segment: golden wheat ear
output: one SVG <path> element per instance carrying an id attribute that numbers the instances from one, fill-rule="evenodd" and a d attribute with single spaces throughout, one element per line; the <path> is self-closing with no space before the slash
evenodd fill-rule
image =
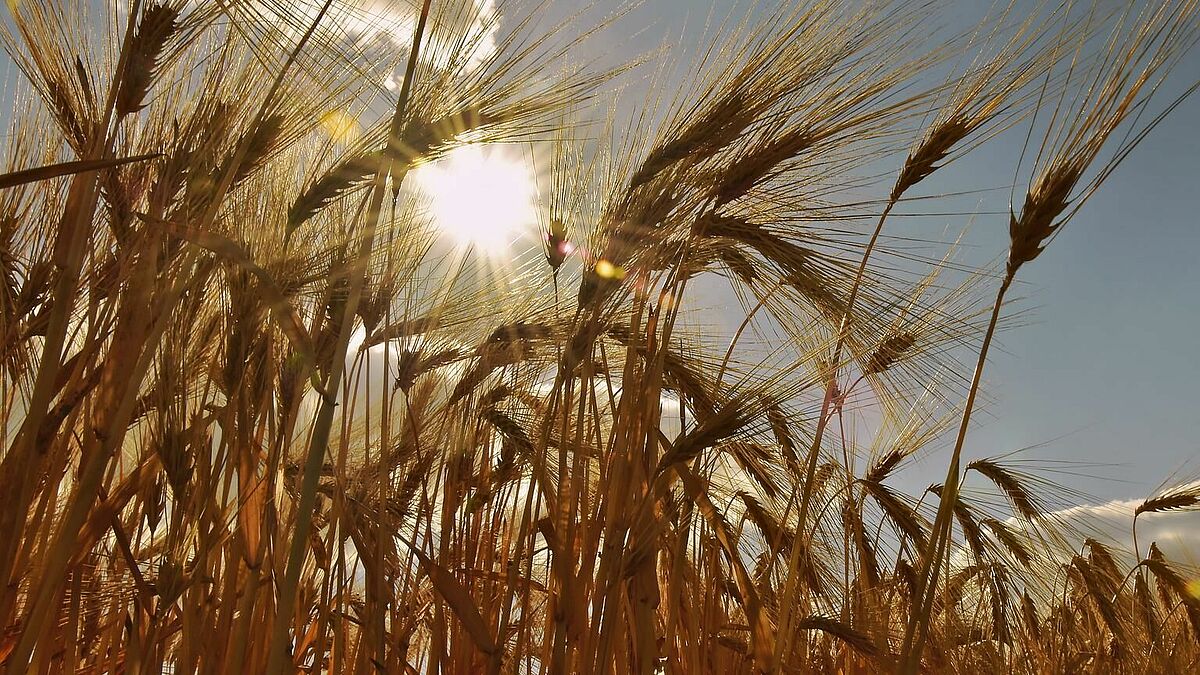
<path id="1" fill-rule="evenodd" d="M 1147 513 L 1155 513 L 1169 511 L 1190 510 L 1200 506 L 1200 485 L 1190 485 L 1171 489 L 1166 491 L 1160 495 L 1145 500 L 1137 506 L 1134 512 L 1135 516 Z"/>

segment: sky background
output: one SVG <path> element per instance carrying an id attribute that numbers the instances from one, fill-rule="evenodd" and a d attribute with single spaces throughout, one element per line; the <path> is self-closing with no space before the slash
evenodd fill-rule
<path id="1" fill-rule="evenodd" d="M 1017 300 L 1005 314 L 1023 312 L 1020 322 L 997 335 L 984 375 L 985 407 L 977 409 L 964 449 L 964 461 L 1021 450 L 1030 470 L 1067 486 L 1060 499 L 1080 506 L 1061 512 L 1064 522 L 1128 545 L 1133 509 L 1160 486 L 1190 482 L 1200 477 L 1200 224 L 1195 205 L 1200 189 L 1200 96 L 1193 96 L 1148 137 L 1090 200 L 1043 255 L 1023 268 L 1009 297 Z M 1025 129 L 1019 129 L 984 146 L 935 176 L 920 194 L 966 190 L 987 192 L 947 202 L 965 215 L 939 219 L 890 219 L 887 230 L 894 235 L 943 240 L 967 228 L 956 262 L 985 267 L 1007 253 L 1009 195 Z M 732 0 L 646 0 L 621 23 L 632 28 L 603 34 L 597 49 L 625 58 L 667 43 L 669 56 L 687 71 L 687 51 L 705 44 L 706 26 L 720 25 L 722 17 L 761 14 L 776 3 Z M 1155 540 L 1175 558 L 1200 564 L 1200 512 L 1142 515 L 1138 533 L 1143 545 Z M 930 483 L 943 481 L 952 437 L 890 480 L 911 494 L 920 494 Z M 949 9 L 943 24 L 929 31 L 964 29 L 986 16 L 993 3 L 986 0 L 954 0 L 939 4 Z M 1200 77 L 1200 49 L 1192 49 L 1163 88 L 1160 103 L 1168 102 Z M 1017 0 L 1015 17 L 1036 2 Z M 620 0 L 600 0 L 600 6 L 617 9 Z M 742 308 L 731 303 L 730 313 L 742 317 Z M 1123 0 L 1107 3 L 1122 8 Z"/>
<path id="2" fill-rule="evenodd" d="M 1189 100 L 1136 150 L 1041 257 L 1022 269 L 1015 294 L 1023 299 L 1015 308 L 1031 310 L 1023 325 L 1002 333 L 984 375 L 989 404 L 976 419 L 966 444 L 965 459 L 997 455 L 1032 446 L 1028 458 L 1080 463 L 1071 470 L 1087 475 L 1059 476 L 1062 481 L 1095 497 L 1095 514 L 1126 516 L 1132 505 L 1121 500 L 1140 500 L 1166 479 L 1186 480 L 1199 466 L 1184 467 L 1200 453 L 1200 352 L 1200 263 L 1200 222 L 1195 207 L 1200 181 L 1200 95 Z M 940 219 L 891 219 L 888 233 L 936 239 L 969 226 L 959 262 L 983 267 L 1005 253 L 1008 243 L 1006 211 L 1020 138 L 1012 135 L 994 141 L 937 175 L 936 190 L 993 190 L 955 201 L 955 209 L 980 215 Z M 707 25 L 731 14 L 758 13 L 775 3 L 749 0 L 646 0 L 588 47 L 586 53 L 608 64 L 631 58 L 664 44 L 682 71 L 704 38 Z M 944 475 L 946 452 L 936 452 L 897 477 L 903 488 L 917 493 Z M 962 27 L 984 16 L 993 3 L 982 0 L 946 0 L 945 28 Z M 1162 100 L 1200 77 L 1200 50 L 1194 50 L 1177 70 Z M 1200 513 L 1170 516 L 1170 528 L 1200 531 Z M 594 16 L 620 8 L 622 0 L 594 0 Z M 557 0 L 555 13 L 589 4 L 581 0 Z M 619 105 L 634 107 L 644 94 L 631 88 Z M 379 7 L 398 0 L 368 0 Z"/>
<path id="3" fill-rule="evenodd" d="M 996 455 L 1032 446 L 1027 457 L 1092 465 L 1069 469 L 1095 476 L 1063 476 L 1073 486 L 1101 500 L 1140 499 L 1174 474 L 1183 480 L 1198 468 L 1192 461 L 1200 452 L 1200 261 L 1200 221 L 1195 210 L 1200 182 L 1200 98 L 1188 100 L 1140 145 L 1039 259 L 1022 268 L 1014 294 L 1022 299 L 1013 308 L 1031 311 L 1022 324 L 1001 333 L 983 378 L 990 402 L 974 422 L 965 447 L 966 458 Z M 1006 208 L 1022 138 L 1010 133 L 984 146 L 929 182 L 938 190 L 994 190 L 955 202 L 960 209 L 981 215 L 929 220 L 892 219 L 887 231 L 936 239 L 969 226 L 959 261 L 982 267 L 1007 252 L 1008 238 Z M 702 40 L 710 11 L 717 18 L 772 4 L 727 0 L 647 0 L 626 21 L 644 29 L 627 42 L 646 50 L 666 39 L 685 48 Z M 943 478 L 947 454 L 939 451 L 899 477 L 917 491 Z M 1200 77 L 1200 50 L 1192 50 L 1163 91 L 1163 101 Z M 982 0 L 957 0 L 945 27 L 963 26 L 986 15 L 992 3 Z M 1200 514 L 1185 516 L 1200 525 Z"/>

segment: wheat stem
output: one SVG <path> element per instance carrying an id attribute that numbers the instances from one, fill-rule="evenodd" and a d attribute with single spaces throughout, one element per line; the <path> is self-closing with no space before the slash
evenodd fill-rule
<path id="1" fill-rule="evenodd" d="M 933 599 L 936 594 L 941 559 L 945 555 L 950 539 L 951 519 L 958 497 L 961 455 L 988 352 L 996 329 L 1005 295 L 1014 278 L 1015 270 L 1006 272 L 994 302 L 987 329 L 985 333 L 967 397 L 943 488 L 933 529 L 920 558 L 920 568 L 917 575 L 917 606 L 912 609 L 907 623 L 898 670 L 902 675 L 913 675 L 918 670 L 929 625 Z"/>
<path id="2" fill-rule="evenodd" d="M 269 675 L 282 675 L 288 658 L 289 628 L 292 622 L 299 579 L 306 555 L 318 480 L 331 432 L 336 401 L 327 396 L 321 399 L 307 452 L 300 494 L 296 507 L 296 520 L 284 576 L 278 591 L 277 614 L 273 628 L 269 659 L 266 671 Z M 368 271 L 375 230 L 382 210 L 386 177 L 385 168 L 381 166 L 376 173 L 370 205 L 365 216 L 365 224 L 355 260 L 357 273 L 352 276 L 350 290 L 340 317 L 334 317 L 337 327 L 337 341 L 326 367 L 325 390 L 329 391 L 341 378 L 354 321 Z M 431 0 L 425 0 L 414 31 L 410 56 L 392 124 L 388 142 L 392 143 L 398 136 L 406 110 L 421 42 L 430 10 Z M 332 2 L 327 1 L 314 24 L 314 29 Z M 392 176 L 395 184 L 402 180 L 402 175 Z"/>

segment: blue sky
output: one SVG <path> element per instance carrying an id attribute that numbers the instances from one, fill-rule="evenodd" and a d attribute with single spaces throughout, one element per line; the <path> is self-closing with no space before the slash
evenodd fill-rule
<path id="1" fill-rule="evenodd" d="M 1200 453 L 1200 339 L 1200 222 L 1195 207 L 1200 175 L 1200 96 L 1188 100 L 1134 152 L 1039 259 L 1022 269 L 1015 294 L 1023 299 L 1012 309 L 1032 310 L 1024 325 L 1003 332 L 985 372 L 985 388 L 992 401 L 977 419 L 965 447 L 966 458 L 995 455 L 1031 446 L 1027 458 L 1083 463 L 1066 470 L 1095 475 L 1058 477 L 1099 500 L 1141 498 Z M 1006 210 L 1021 138 L 1010 133 L 954 165 L 953 182 L 942 180 L 933 189 L 995 189 L 955 203 L 958 208 L 981 215 L 918 221 L 893 219 L 890 232 L 936 239 L 969 226 L 961 256 L 963 262 L 984 266 L 1008 250 L 1007 216 L 984 214 Z M 644 50 L 666 39 L 685 48 L 699 41 L 711 6 L 715 16 L 774 4 L 721 0 L 648 0 L 627 19 L 630 25 L 646 28 L 630 41 Z M 934 453 L 900 479 L 917 491 L 943 476 L 947 453 Z M 1200 77 L 1200 50 L 1192 51 L 1164 90 L 1163 101 Z M 988 12 L 990 1 L 945 2 L 954 9 L 946 25 L 961 25 Z"/>

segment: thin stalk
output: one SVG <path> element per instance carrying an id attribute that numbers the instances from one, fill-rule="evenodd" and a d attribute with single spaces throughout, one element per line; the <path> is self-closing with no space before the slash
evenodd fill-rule
<path id="1" fill-rule="evenodd" d="M 133 366 L 126 371 L 121 387 L 112 389 L 111 412 L 99 432 L 87 435 L 80 455 L 89 459 L 80 470 L 75 495 L 65 512 L 61 524 L 45 558 L 46 565 L 32 602 L 19 642 L 9 657 L 9 663 L 27 665 L 49 620 L 72 557 L 71 552 L 76 545 L 76 537 L 83 527 L 95 498 L 101 488 L 108 460 L 122 439 L 137 400 L 135 383 L 140 383 L 151 364 L 154 350 L 142 349 Z M 165 305 L 171 306 L 189 284 L 198 281 L 203 284 L 203 274 L 192 275 L 183 273 L 167 293 Z M 166 328 L 170 312 L 164 311 L 147 327 L 142 344 L 156 344 Z"/>
<path id="2" fill-rule="evenodd" d="M 283 674 L 288 660 L 289 630 L 293 617 L 300 574 L 307 556 L 308 539 L 311 531 L 316 492 L 332 426 L 336 403 L 332 396 L 322 396 L 307 453 L 302 484 L 296 508 L 296 521 L 284 575 L 279 588 L 277 609 L 266 672 L 271 675 Z M 345 366 L 345 356 L 369 267 L 368 263 L 373 245 L 375 232 L 382 209 L 387 172 L 382 166 L 376 173 L 371 200 L 366 216 L 356 261 L 356 272 L 351 279 L 351 287 L 339 321 L 336 345 L 330 357 L 323 389 L 327 391 L 340 380 Z M 425 0 L 416 26 L 406 72 L 391 125 L 388 143 L 393 143 L 399 136 L 407 108 L 421 43 L 430 11 L 431 0 Z M 392 177 L 395 184 L 403 180 L 404 173 Z"/>
<path id="3" fill-rule="evenodd" d="M 823 435 L 830 418 L 831 407 L 835 394 L 838 364 L 844 347 L 853 310 L 858 297 L 869 260 L 888 217 L 897 201 L 895 197 L 888 201 L 868 242 L 855 275 L 838 331 L 838 337 L 830 366 L 833 371 L 829 377 L 812 445 L 809 450 L 798 519 L 799 527 L 803 528 L 807 518 L 812 496 L 811 486 L 815 476 Z M 778 624 L 782 639 L 776 641 L 775 662 L 779 662 L 782 655 L 789 652 L 795 631 L 790 626 L 792 605 L 797 588 L 799 576 L 796 571 L 805 542 L 796 541 L 790 553 L 784 591 L 780 599 L 780 619 Z"/>
<path id="4" fill-rule="evenodd" d="M 714 391 L 719 391 L 730 360 L 736 346 L 755 315 L 776 292 L 786 284 L 782 278 L 777 284 L 759 298 L 756 304 L 746 315 L 733 336 L 720 364 L 714 386 Z"/>
<path id="5" fill-rule="evenodd" d="M 0 466 L 0 478 L 18 486 L 16 505 L 7 505 L 0 514 L 0 584 L 6 584 L 14 571 L 13 564 L 35 482 L 14 479 L 29 473 L 31 461 L 37 466 L 42 458 L 36 447 L 38 432 L 53 400 L 67 338 L 67 330 L 74 306 L 73 297 L 79 282 L 89 228 L 99 199 L 98 172 L 76 174 L 71 181 L 59 236 L 54 245 L 53 260 L 57 273 L 38 372 L 22 423 Z M 103 159 L 111 152 L 114 137 L 110 132 L 120 83 L 114 81 L 107 96 L 103 119 L 94 128 L 95 137 L 85 160 Z M 143 0 L 134 0 L 114 73 L 118 75 L 124 72 L 136 31 L 137 19 Z"/>
<path id="6" fill-rule="evenodd" d="M 953 509 L 958 497 L 961 455 L 986 360 L 998 321 L 1005 295 L 1014 278 L 1015 270 L 1008 270 L 998 291 L 976 365 L 944 484 L 936 518 L 925 552 L 920 561 L 921 567 L 917 575 L 917 593 L 918 605 L 910 615 L 906 630 L 898 673 L 913 675 L 918 669 L 929 624 L 932 601 L 936 591 L 940 567 L 938 563 L 948 548 Z"/>

